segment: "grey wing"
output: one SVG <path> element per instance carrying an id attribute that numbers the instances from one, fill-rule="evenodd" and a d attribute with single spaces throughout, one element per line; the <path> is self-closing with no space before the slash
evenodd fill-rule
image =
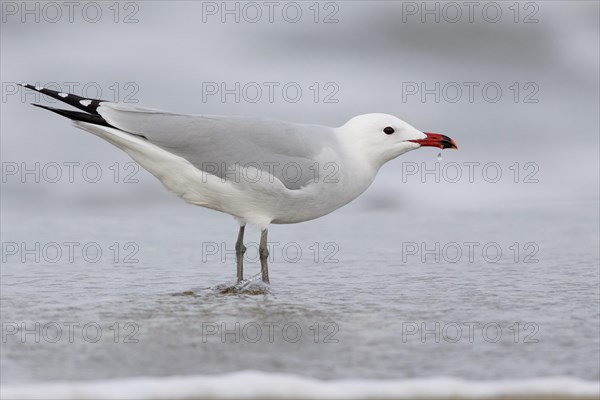
<path id="1" fill-rule="evenodd" d="M 117 128 L 130 133 L 143 136 L 152 143 L 191 162 L 195 167 L 228 180 L 237 179 L 256 179 L 257 174 L 269 174 L 280 181 L 289 189 L 298 189 L 318 180 L 318 171 L 324 164 L 335 160 L 337 139 L 332 128 L 320 126 L 295 124 L 274 120 L 245 117 L 235 117 L 175 114 L 154 110 L 113 103 L 101 103 L 98 112 L 108 123 Z M 238 176 L 245 173 L 251 176 Z"/>

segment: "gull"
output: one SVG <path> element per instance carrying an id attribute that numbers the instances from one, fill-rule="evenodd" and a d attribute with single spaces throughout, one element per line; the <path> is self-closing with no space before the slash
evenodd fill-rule
<path id="1" fill-rule="evenodd" d="M 153 175 L 170 191 L 189 203 L 232 215 L 240 225 L 236 242 L 237 287 L 243 283 L 244 231 L 247 224 L 255 226 L 260 230 L 259 255 L 262 281 L 269 285 L 267 237 L 269 224 L 293 224 L 319 218 L 345 205 L 363 193 L 370 185 L 383 164 L 409 151 L 426 146 L 457 149 L 455 142 L 446 135 L 422 132 L 395 116 L 379 113 L 359 115 L 336 127 L 294 123 L 254 117 L 179 114 L 97 99 L 91 99 L 23 83 L 23 87 L 36 91 L 74 107 L 80 111 L 60 109 L 38 104 L 32 104 L 69 118 L 75 126 L 96 135 L 122 150 Z"/>

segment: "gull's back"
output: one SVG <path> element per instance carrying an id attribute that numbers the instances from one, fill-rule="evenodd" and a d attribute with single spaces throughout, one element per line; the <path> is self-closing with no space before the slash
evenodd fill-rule
<path id="1" fill-rule="evenodd" d="M 339 139 L 333 128 L 323 126 L 298 124 L 275 120 L 252 117 L 172 114 L 161 111 L 113 103 L 102 103 L 98 110 L 99 114 L 111 125 L 126 132 L 144 137 L 153 144 L 187 160 L 198 169 L 225 179 L 236 179 L 236 169 L 255 168 L 261 173 L 269 174 L 280 181 L 288 189 L 294 190 L 302 188 L 314 181 L 316 169 L 329 162 L 340 163 L 340 155 L 335 153 L 341 149 Z"/>

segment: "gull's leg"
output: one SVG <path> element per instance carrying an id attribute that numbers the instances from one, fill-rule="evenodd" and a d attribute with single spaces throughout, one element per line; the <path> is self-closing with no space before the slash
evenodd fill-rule
<path id="1" fill-rule="evenodd" d="M 240 227 L 237 239 L 235 246 L 236 253 L 237 269 L 237 282 L 238 284 L 243 281 L 243 258 L 246 251 L 246 248 L 243 243 L 243 239 L 244 235 L 245 225 L 240 226 Z"/>
<path id="2" fill-rule="evenodd" d="M 259 251 L 261 266 L 262 282 L 269 284 L 268 265 L 267 260 L 269 253 L 267 246 L 267 229 L 261 230 L 261 236 L 259 248 Z"/>

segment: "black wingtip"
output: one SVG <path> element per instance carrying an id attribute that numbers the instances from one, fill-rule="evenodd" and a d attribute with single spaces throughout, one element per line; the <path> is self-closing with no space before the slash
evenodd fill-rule
<path id="1" fill-rule="evenodd" d="M 106 100 L 96 99 L 90 99 L 68 93 L 60 92 L 42 87 L 43 86 L 35 86 L 24 82 L 19 84 L 19 85 L 28 89 L 36 91 L 58 100 L 78 109 L 91 114 L 99 115 L 97 109 L 101 102 L 107 102 Z"/>
<path id="2" fill-rule="evenodd" d="M 102 126 L 113 127 L 105 121 L 102 117 L 98 115 L 90 114 L 83 112 L 60 109 L 38 104 L 31 103 L 33 106 L 41 108 L 55 113 L 68 118 L 74 121 L 80 121 Z"/>

